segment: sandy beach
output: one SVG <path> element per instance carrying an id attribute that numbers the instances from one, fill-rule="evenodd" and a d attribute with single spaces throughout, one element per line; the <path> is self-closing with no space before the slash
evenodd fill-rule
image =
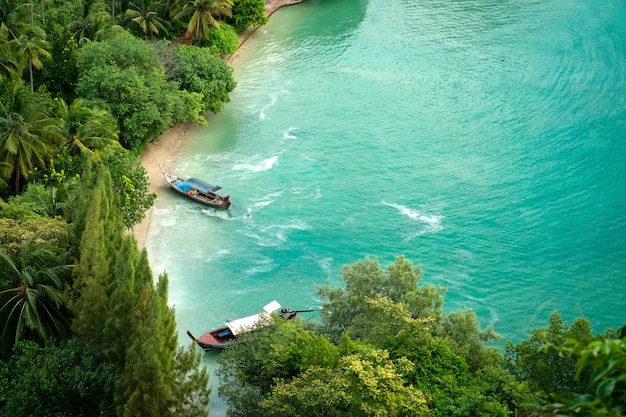
<path id="1" fill-rule="evenodd" d="M 141 156 L 142 163 L 147 173 L 150 184 L 149 191 L 157 193 L 157 199 L 160 192 L 167 187 L 161 173 L 160 164 L 167 171 L 171 162 L 173 157 L 178 151 L 185 138 L 187 131 L 192 125 L 190 123 L 175 126 L 160 136 L 158 140 L 148 143 L 144 151 Z M 146 213 L 144 219 L 141 223 L 134 227 L 133 233 L 138 243 L 140 249 L 144 249 L 148 238 L 153 208 L 150 208 Z M 226 62 L 230 64 L 234 63 L 239 55 L 239 50 L 244 43 L 254 34 L 257 28 L 251 27 L 239 35 L 239 47 L 232 55 L 226 58 Z M 270 3 L 266 4 L 265 13 L 268 17 L 281 7 L 296 4 L 304 0 L 275 0 Z"/>

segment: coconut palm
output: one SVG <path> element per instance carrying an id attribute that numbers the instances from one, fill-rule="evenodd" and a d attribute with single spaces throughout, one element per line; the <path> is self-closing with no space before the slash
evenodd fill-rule
<path id="1" fill-rule="evenodd" d="M 0 261 L 5 264 L 16 283 L 16 287 L 0 291 L 0 339 L 5 352 L 18 341 L 27 338 L 33 337 L 44 340 L 54 337 L 62 337 L 67 335 L 68 329 L 66 318 L 63 313 L 64 307 L 61 278 L 71 270 L 72 266 L 64 263 L 63 258 L 50 242 L 42 241 L 38 234 L 33 234 L 23 243 L 15 261 L 5 251 L 0 251 Z"/>
<path id="2" fill-rule="evenodd" d="M 36 167 L 44 168 L 59 147 L 64 143 L 64 139 L 60 132 L 61 120 L 50 117 L 47 111 L 50 106 L 45 99 L 39 98 L 25 89 L 21 80 L 11 82 L 7 90 L 7 99 L 0 103 L 0 162 L 6 162 L 0 168 L 0 178 L 7 180 L 13 176 L 15 181 L 14 186 L 15 195 L 19 193 L 21 176 L 27 176 Z"/>
<path id="3" fill-rule="evenodd" d="M 92 107 L 87 104 L 86 100 L 80 98 L 75 100 L 69 107 L 64 100 L 59 99 L 59 110 L 60 116 L 63 122 L 62 129 L 62 133 L 66 140 L 66 146 L 72 155 L 76 155 L 77 151 L 90 153 L 97 149 L 101 149 L 108 145 L 116 146 L 120 146 L 118 140 L 118 131 L 117 120 L 112 116 L 110 112 Z"/>
<path id="4" fill-rule="evenodd" d="M 44 67 L 41 58 L 51 59 L 53 55 L 45 48 L 49 48 L 49 44 L 45 39 L 45 32 L 41 29 L 37 27 L 32 27 L 27 30 L 25 34 L 19 36 L 15 41 L 17 56 L 23 57 L 23 65 L 28 66 L 30 77 L 31 94 L 34 90 L 33 68 L 40 70 Z"/>
<path id="5" fill-rule="evenodd" d="M 67 26 L 77 43 L 81 46 L 90 41 L 100 41 L 111 38 L 125 30 L 120 26 L 116 24 L 112 16 L 107 13 L 103 8 L 103 4 L 98 0 L 79 0 L 80 15 Z"/>
<path id="6" fill-rule="evenodd" d="M 8 40 L 16 38 L 25 31 L 29 25 L 28 17 L 29 13 L 28 4 L 17 0 L 0 0 L 0 24 L 4 24 L 8 31 Z"/>
<path id="7" fill-rule="evenodd" d="M 232 16 L 233 0 L 190 0 L 183 4 L 179 11 L 173 19 L 184 20 L 189 19 L 187 26 L 186 36 L 195 42 L 200 39 L 207 40 L 210 26 L 220 29 L 219 23 L 215 17 L 218 16 Z"/>
<path id="8" fill-rule="evenodd" d="M 6 25 L 3 22 L 0 26 L 0 79 L 4 78 L 9 79 L 20 79 L 21 71 L 15 51 L 14 42 L 9 41 L 8 38 L 9 31 Z"/>
<path id="9" fill-rule="evenodd" d="M 159 35 L 161 31 L 165 32 L 164 21 L 158 16 L 156 11 L 152 10 L 150 5 L 144 0 L 134 2 L 129 2 L 129 10 L 126 10 L 125 15 L 133 22 L 139 26 L 147 37 L 148 39 L 152 39 L 152 35 Z"/>

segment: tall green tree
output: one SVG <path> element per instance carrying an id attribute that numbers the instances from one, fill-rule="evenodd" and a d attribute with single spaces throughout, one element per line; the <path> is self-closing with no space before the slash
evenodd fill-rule
<path id="1" fill-rule="evenodd" d="M 317 286 L 317 293 L 323 300 L 323 307 L 320 314 L 324 331 L 333 339 L 337 339 L 345 332 L 354 335 L 359 334 L 359 329 L 355 327 L 355 319 L 361 315 L 370 308 L 369 301 L 378 297 L 386 297 L 394 303 L 401 303 L 409 313 L 411 317 L 420 319 L 431 318 L 435 324 L 442 318 L 443 291 L 433 286 L 417 286 L 422 277 L 421 267 L 415 267 L 405 257 L 397 257 L 394 263 L 390 264 L 386 270 L 381 269 L 378 261 L 367 258 L 350 265 L 344 266 L 340 272 L 340 277 L 345 283 L 345 287 L 332 287 L 327 283 L 323 286 Z"/>
<path id="2" fill-rule="evenodd" d="M 39 236 L 35 234 L 25 241 L 20 250 L 18 259 L 14 261 L 5 251 L 0 251 L 0 260 L 9 266 L 16 283 L 16 287 L 7 289 L 0 292 L 0 322 L 2 326 L 0 333 L 3 351 L 7 352 L 13 344 L 23 339 L 33 337 L 39 340 L 46 340 L 52 337 L 66 337 L 68 332 L 67 314 L 63 297 L 63 280 L 73 266 L 65 262 L 66 254 L 60 252 L 48 242 L 39 240 Z"/>
<path id="3" fill-rule="evenodd" d="M 187 21 L 187 27 L 186 36 L 192 43 L 201 40 L 206 40 L 208 35 L 208 31 L 210 27 L 220 28 L 220 26 L 216 17 L 228 17 L 232 16 L 233 0 L 181 0 L 179 8 L 180 10 L 174 17 L 175 20 Z"/>
<path id="4" fill-rule="evenodd" d="M 61 119 L 50 117 L 50 104 L 49 100 L 34 95 L 26 90 L 21 81 L 15 81 L 9 85 L 5 102 L 0 103 L 0 161 L 7 163 L 0 167 L 0 177 L 7 179 L 14 178 L 14 192 L 19 194 L 21 177 L 28 175 L 35 167 L 45 167 L 64 140 L 60 132 Z"/>
<path id="5" fill-rule="evenodd" d="M 84 176 L 83 188 L 92 191 L 88 194 L 84 219 L 84 229 L 78 234 L 80 241 L 79 258 L 74 273 L 74 279 L 69 296 L 72 301 L 70 306 L 74 317 L 72 324 L 72 329 L 77 338 L 86 342 L 105 347 L 114 342 L 107 338 L 103 330 L 109 313 L 109 298 L 112 290 L 111 283 L 114 277 L 112 273 L 112 266 L 117 252 L 122 246 L 123 233 L 120 227 L 119 209 L 116 208 L 111 190 L 111 180 L 110 175 L 105 168 L 95 165 L 90 173 Z"/>
<path id="6" fill-rule="evenodd" d="M 50 59 L 53 57 L 47 49 L 50 45 L 45 38 L 45 32 L 41 29 L 37 27 L 31 27 L 26 33 L 16 38 L 16 45 L 18 56 L 23 56 L 25 61 L 24 65 L 29 69 L 31 93 L 34 93 L 34 78 L 33 69 L 39 70 L 43 68 L 43 64 L 40 58 Z"/>
<path id="7" fill-rule="evenodd" d="M 159 279 L 156 290 L 150 281 L 139 288 L 140 296 L 135 308 L 134 327 L 135 331 L 131 338 L 127 352 L 124 376 L 124 390 L 123 415 L 129 417 L 138 415 L 158 417 L 164 415 L 172 401 L 173 389 L 175 382 L 173 369 L 175 364 L 175 358 L 177 341 L 174 321 L 167 305 L 167 276 L 163 275 Z"/>
<path id="8" fill-rule="evenodd" d="M 128 344 L 136 335 L 135 322 L 136 317 L 135 310 L 139 306 L 138 295 L 142 285 L 146 284 L 146 277 L 151 277 L 149 267 L 145 258 L 140 262 L 140 256 L 135 240 L 130 236 L 125 236 L 122 244 L 112 266 L 112 280 L 111 285 L 112 291 L 108 302 L 109 306 L 109 313 L 104 320 L 103 335 L 108 341 L 101 349 L 111 361 L 122 368 L 126 360 Z"/>
<path id="9" fill-rule="evenodd" d="M 111 177 L 104 162 L 92 160 L 82 177 L 87 189 L 94 189 L 84 200 L 86 207 L 83 224 L 77 226 L 77 234 L 81 235 L 79 258 L 74 276 L 74 283 L 70 295 L 73 301 L 71 306 L 74 317 L 72 328 L 79 339 L 97 345 L 121 373 L 117 382 L 114 399 L 117 416 L 156 416 L 185 415 L 191 409 L 203 416 L 202 407 L 208 403 L 207 374 L 191 366 L 197 363 L 196 357 L 182 351 L 177 355 L 177 338 L 174 312 L 167 304 L 167 276 L 161 276 L 155 288 L 146 251 L 139 253 L 134 236 L 125 235 L 117 194 L 113 190 Z"/>
<path id="10" fill-rule="evenodd" d="M 555 346 L 562 346 L 566 340 L 572 339 L 583 346 L 601 338 L 592 335 L 589 320 L 577 319 L 570 326 L 562 318 L 558 312 L 553 312 L 549 318 L 549 326 L 545 328 L 534 329 L 528 339 L 518 344 L 507 342 L 505 346 L 505 358 L 512 373 L 528 383 L 533 390 L 539 390 L 546 394 L 554 393 L 563 396 L 586 392 L 589 388 L 591 375 L 588 371 L 582 371 L 577 376 L 576 358 L 562 355 Z"/>
<path id="11" fill-rule="evenodd" d="M 198 417 L 209 417 L 208 409 L 210 398 L 211 389 L 209 386 L 209 378 L 208 369 L 201 364 L 202 355 L 195 351 L 195 345 L 192 344 L 187 347 L 179 347 L 176 357 L 176 363 L 173 371 L 174 373 L 175 382 L 172 388 L 172 400 L 168 408 L 172 415 L 190 415 Z"/>

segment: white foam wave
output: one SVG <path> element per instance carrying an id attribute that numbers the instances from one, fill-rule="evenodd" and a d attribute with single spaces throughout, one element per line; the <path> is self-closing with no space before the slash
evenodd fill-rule
<path id="1" fill-rule="evenodd" d="M 221 219 L 224 220 L 233 220 L 232 216 L 228 211 L 212 209 L 213 208 L 205 208 L 201 211 L 206 215 L 212 217 L 216 217 Z"/>
<path id="2" fill-rule="evenodd" d="M 283 134 L 283 139 L 295 139 L 299 138 L 295 135 L 292 135 L 292 132 L 299 129 L 298 127 L 291 127 L 284 131 Z"/>
<path id="3" fill-rule="evenodd" d="M 219 258 L 230 255 L 231 253 L 231 251 L 227 249 L 219 249 L 215 255 L 216 258 Z"/>
<path id="4" fill-rule="evenodd" d="M 270 103 L 265 106 L 260 110 L 259 117 L 261 120 L 265 120 L 266 116 L 265 114 L 265 110 L 273 106 L 277 101 L 277 95 L 272 93 Z"/>
<path id="5" fill-rule="evenodd" d="M 488 308 L 490 315 L 490 319 L 489 324 L 493 325 L 496 323 L 500 320 L 499 316 L 497 312 L 494 307 L 490 307 Z"/>
<path id="6" fill-rule="evenodd" d="M 261 199 L 262 200 L 273 200 L 282 195 L 282 191 L 277 191 L 279 192 L 276 192 L 264 195 Z"/>
<path id="7" fill-rule="evenodd" d="M 274 202 L 273 201 L 273 200 L 270 200 L 266 201 L 260 201 L 255 203 L 254 206 L 254 207 L 261 208 L 269 205 Z"/>
<path id="8" fill-rule="evenodd" d="M 253 208 L 258 209 L 262 208 L 271 204 L 283 193 L 281 192 L 278 192 L 274 193 L 268 194 L 264 196 L 258 201 L 253 204 Z M 250 208 L 247 210 L 249 214 L 252 210 Z"/>
<path id="9" fill-rule="evenodd" d="M 296 220 L 291 223 L 282 225 L 280 224 L 271 225 L 266 228 L 266 230 L 276 229 L 283 230 L 310 230 L 311 226 L 307 223 L 301 220 Z"/>
<path id="10" fill-rule="evenodd" d="M 256 233 L 249 231 L 244 231 L 242 234 L 256 241 L 259 246 L 266 247 L 275 247 L 279 245 L 279 241 L 278 243 L 275 238 L 272 237 L 262 236 Z"/>
<path id="11" fill-rule="evenodd" d="M 278 154 L 272 157 L 264 160 L 259 163 L 255 164 L 249 163 L 251 164 L 238 164 L 234 165 L 233 170 L 245 170 L 253 172 L 258 172 L 268 170 L 272 168 L 278 161 Z"/>
<path id="12" fill-rule="evenodd" d="M 161 226 L 164 227 L 172 227 L 176 225 L 176 218 L 174 217 L 164 217 L 162 221 L 161 222 Z"/>
<path id="13" fill-rule="evenodd" d="M 444 217 L 440 215 L 428 214 L 419 212 L 401 204 L 389 203 L 382 201 L 382 204 L 396 209 L 403 215 L 417 222 L 424 226 L 420 229 L 414 231 L 407 236 L 404 241 L 410 240 L 418 236 L 428 233 L 434 233 L 444 229 L 441 222 Z"/>
<path id="14" fill-rule="evenodd" d="M 254 275 L 260 273 L 264 273 L 272 271 L 275 267 L 275 263 L 270 258 L 266 257 L 261 257 L 263 258 L 255 259 L 248 263 L 249 268 L 244 272 L 249 275 Z"/>
<path id="15" fill-rule="evenodd" d="M 324 257 L 326 258 L 319 259 L 318 258 L 317 263 L 320 267 L 326 274 L 328 276 L 330 276 L 332 269 L 332 264 L 334 260 L 332 257 Z"/>

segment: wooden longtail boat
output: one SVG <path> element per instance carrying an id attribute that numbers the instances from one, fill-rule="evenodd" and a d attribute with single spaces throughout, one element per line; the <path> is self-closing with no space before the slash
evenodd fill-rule
<path id="1" fill-rule="evenodd" d="M 210 184 L 202 180 L 193 177 L 188 179 L 184 179 L 168 173 L 159 165 L 166 181 L 176 192 L 192 200 L 208 206 L 227 209 L 231 206 L 230 196 L 226 195 L 222 196 L 217 193 L 222 187 Z"/>
<path id="2" fill-rule="evenodd" d="M 263 307 L 264 312 L 234 320 L 227 320 L 225 326 L 214 329 L 196 338 L 188 329 L 186 334 L 203 349 L 207 351 L 215 349 L 221 349 L 233 343 L 237 342 L 239 335 L 252 331 L 261 327 L 265 327 L 271 324 L 271 314 L 277 312 L 278 316 L 290 320 L 295 319 L 298 312 L 307 312 L 315 310 L 293 310 L 287 307 L 283 307 L 275 300 Z"/>

